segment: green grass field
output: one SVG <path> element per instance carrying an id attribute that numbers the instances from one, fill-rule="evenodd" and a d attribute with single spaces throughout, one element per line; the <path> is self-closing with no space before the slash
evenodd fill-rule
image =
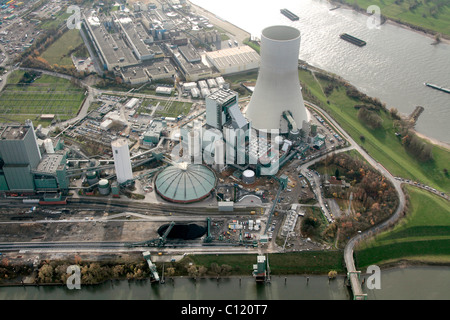
<path id="1" fill-rule="evenodd" d="M 49 19 L 42 23 L 40 26 L 42 29 L 57 29 L 61 24 L 66 22 L 68 18 L 73 14 L 71 13 L 67 13 L 66 11 L 62 10 L 56 14 L 54 18 Z"/>
<path id="2" fill-rule="evenodd" d="M 445 0 L 400 0 L 344 0 L 344 2 L 351 6 L 356 4 L 364 10 L 371 5 L 376 5 L 380 7 L 383 16 L 423 28 L 429 30 L 450 36 L 450 2 Z M 418 4 L 416 8 L 409 8 L 417 2 Z"/>
<path id="3" fill-rule="evenodd" d="M 381 112 L 380 116 L 383 118 L 383 127 L 375 130 L 370 129 L 360 122 L 357 116 L 357 111 L 353 106 L 362 102 L 348 97 L 344 87 L 340 86 L 334 90 L 329 97 L 325 96 L 321 88 L 325 88 L 328 84 L 325 80 L 317 79 L 313 77 L 309 71 L 304 70 L 300 70 L 299 75 L 302 83 L 306 84 L 307 88 L 317 99 L 321 101 L 322 106 L 343 128 L 348 133 L 352 136 L 354 140 L 361 144 L 373 158 L 383 164 L 393 175 L 402 177 L 424 183 L 437 189 L 447 192 L 450 190 L 450 178 L 445 175 L 444 170 L 450 164 L 450 151 L 444 149 L 437 146 L 433 146 L 433 154 L 434 160 L 423 163 L 407 152 L 402 145 L 400 140 L 395 134 L 395 130 L 393 126 L 393 121 L 388 113 Z M 359 139 L 362 134 L 365 138 L 364 143 Z"/>
<path id="4" fill-rule="evenodd" d="M 26 119 L 30 119 L 39 124 L 48 125 L 49 121 L 39 120 L 40 114 L 57 114 L 61 120 L 66 120 L 76 116 L 84 98 L 84 90 L 75 86 L 65 79 L 57 78 L 47 75 L 43 75 L 31 84 L 27 85 L 17 83 L 21 78 L 24 72 L 22 71 L 16 71 L 8 77 L 8 81 L 0 95 L 0 116 L 2 120 L 8 122 L 15 121 L 22 122 Z"/>
<path id="5" fill-rule="evenodd" d="M 358 267 L 363 267 L 382 262 L 391 262 L 400 259 L 410 259 L 422 261 L 428 261 L 431 256 L 433 261 L 450 262 L 450 207 L 447 201 L 428 192 L 411 186 L 407 186 L 408 193 L 410 197 L 410 209 L 408 215 L 391 231 L 383 233 L 363 244 L 357 249 L 355 254 Z"/>
<path id="6" fill-rule="evenodd" d="M 55 65 L 66 66 L 68 67 L 73 66 L 73 62 L 69 53 L 73 50 L 78 46 L 83 43 L 79 30 L 74 29 L 67 31 L 41 54 L 41 57 L 45 59 L 50 65 Z"/>
<path id="7" fill-rule="evenodd" d="M 176 118 L 180 115 L 184 115 L 188 114 L 192 106 L 192 103 L 183 102 L 175 101 L 171 101 L 161 100 L 158 109 L 155 113 L 155 116 L 174 117 Z M 152 104 L 156 104 L 155 100 Z"/>
<path id="8" fill-rule="evenodd" d="M 345 268 L 342 251 L 308 251 L 291 253 L 273 254 L 269 254 L 269 264 L 271 268 L 271 274 L 276 275 L 303 274 L 321 274 L 328 273 L 331 269 L 340 272 L 344 272 Z M 202 265 L 209 268 L 212 263 L 216 263 L 219 265 L 225 264 L 233 266 L 232 275 L 250 275 L 253 269 L 253 265 L 256 264 L 256 255 L 252 254 L 230 254 L 226 255 L 192 255 L 188 257 L 198 266 Z"/>

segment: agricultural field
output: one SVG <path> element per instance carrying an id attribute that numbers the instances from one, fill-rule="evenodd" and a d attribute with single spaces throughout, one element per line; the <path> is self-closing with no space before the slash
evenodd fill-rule
<path id="1" fill-rule="evenodd" d="M 364 243 L 355 251 L 355 255 L 357 263 L 360 268 L 368 265 L 380 263 L 388 263 L 398 259 L 406 260 L 444 262 L 450 262 L 450 208 L 448 205 L 448 201 L 421 189 L 410 186 L 406 186 L 410 198 L 409 211 L 407 215 L 393 230 L 385 232 Z"/>
<path id="2" fill-rule="evenodd" d="M 85 90 L 74 85 L 68 80 L 54 77 L 47 75 L 42 75 L 29 84 L 19 83 L 25 73 L 24 71 L 16 71 L 7 79 L 9 80 L 0 94 L 0 120 L 6 122 L 23 122 L 27 119 L 33 120 L 35 124 L 49 125 L 51 120 L 40 120 L 41 114 L 53 114 L 62 121 L 75 117 L 85 97 Z"/>

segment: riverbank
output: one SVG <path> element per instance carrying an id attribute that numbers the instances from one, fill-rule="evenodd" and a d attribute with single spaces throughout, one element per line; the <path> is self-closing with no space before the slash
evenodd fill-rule
<path id="1" fill-rule="evenodd" d="M 385 10 L 383 11 L 384 7 L 381 7 L 381 4 L 385 5 L 385 3 L 381 1 L 380 6 L 382 19 L 384 19 L 388 22 L 407 29 L 411 31 L 418 32 L 423 35 L 427 36 L 434 39 L 437 34 L 439 34 L 441 42 L 450 43 L 450 31 L 445 32 L 441 31 L 435 30 L 425 27 L 423 23 L 412 23 L 401 19 L 395 18 L 390 14 L 386 14 Z M 355 11 L 364 15 L 368 16 L 372 15 L 367 12 L 367 8 L 371 5 L 376 5 L 378 4 L 373 2 L 368 3 L 366 7 L 362 7 L 355 1 L 352 5 L 346 0 L 329 0 L 329 3 L 333 5 L 339 5 L 343 8 Z M 420 19 L 427 19 L 422 16 Z M 394 12 L 399 12 L 398 10 L 394 10 Z"/>
<path id="2" fill-rule="evenodd" d="M 243 43 L 243 41 L 251 36 L 248 32 L 237 26 L 219 17 L 215 14 L 189 1 L 186 2 L 199 14 L 202 15 L 208 19 L 210 23 L 224 30 L 233 36 L 238 42 Z"/>

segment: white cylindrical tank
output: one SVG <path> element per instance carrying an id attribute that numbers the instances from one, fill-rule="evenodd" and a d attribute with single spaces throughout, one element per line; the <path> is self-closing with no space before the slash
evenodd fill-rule
<path id="1" fill-rule="evenodd" d="M 54 150 L 53 143 L 51 139 L 46 139 L 45 141 L 44 139 L 44 144 L 46 152 L 49 154 L 51 154 L 55 152 Z"/>
<path id="2" fill-rule="evenodd" d="M 111 143 L 112 148 L 117 179 L 118 183 L 123 183 L 134 178 L 133 177 L 131 162 L 128 143 L 126 139 L 120 138 Z"/>
<path id="3" fill-rule="evenodd" d="M 298 73 L 298 64 L 300 44 L 300 31 L 294 27 L 279 25 L 266 28 L 262 31 L 261 42 L 261 62 L 258 76 L 254 91 L 246 111 L 246 116 L 251 121 L 254 128 L 260 130 L 280 129 L 280 123 L 282 115 L 284 111 L 289 111 L 297 124 L 301 124 L 308 119 L 308 115 L 304 105 Z"/>
<path id="4" fill-rule="evenodd" d="M 276 136 L 274 140 L 276 144 L 280 145 L 283 144 L 284 140 L 285 139 L 281 136 Z"/>
<path id="5" fill-rule="evenodd" d="M 100 194 L 103 195 L 108 195 L 110 192 L 110 188 L 109 181 L 106 179 L 101 179 L 98 184 L 98 189 Z"/>
<path id="6" fill-rule="evenodd" d="M 200 131 L 193 129 L 189 134 L 189 150 L 190 156 L 196 158 L 201 156 L 202 147 L 201 144 L 201 140 Z"/>
<path id="7" fill-rule="evenodd" d="M 252 170 L 245 170 L 243 173 L 242 177 L 243 183 L 247 184 L 251 184 L 255 182 L 255 172 Z"/>
<path id="8" fill-rule="evenodd" d="M 225 142 L 221 139 L 219 139 L 214 142 L 214 163 L 216 170 L 220 171 L 224 168 L 225 164 Z"/>

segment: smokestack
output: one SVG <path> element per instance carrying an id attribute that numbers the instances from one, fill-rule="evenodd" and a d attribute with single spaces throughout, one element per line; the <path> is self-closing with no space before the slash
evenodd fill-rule
<path id="1" fill-rule="evenodd" d="M 265 28 L 262 32 L 261 41 L 261 61 L 260 68 L 255 88 L 249 104 L 246 111 L 246 116 L 252 123 L 252 127 L 259 130 L 281 129 L 283 126 L 280 124 L 286 121 L 286 117 L 283 117 L 283 112 L 290 112 L 296 124 L 301 124 L 305 121 L 309 121 L 302 96 L 298 72 L 298 61 L 300 45 L 300 30 L 289 26 L 278 25 Z"/>

